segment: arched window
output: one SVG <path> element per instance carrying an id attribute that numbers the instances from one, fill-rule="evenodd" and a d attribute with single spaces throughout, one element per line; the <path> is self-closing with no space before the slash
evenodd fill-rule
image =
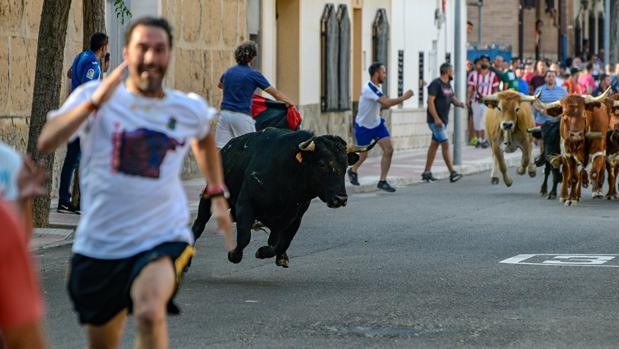
<path id="1" fill-rule="evenodd" d="M 321 19 L 321 110 L 324 112 L 350 110 L 351 99 L 350 94 L 350 74 L 351 56 L 350 52 L 351 42 L 350 34 L 351 26 L 347 6 L 343 4 L 339 5 L 337 13 L 334 4 L 326 4 Z"/>
<path id="2" fill-rule="evenodd" d="M 388 59 L 389 41 L 389 26 L 386 9 L 382 8 L 377 11 L 373 24 L 373 62 L 381 62 L 388 71 L 389 65 Z M 382 84 L 382 89 L 386 96 L 388 94 L 388 80 L 386 77 Z"/>

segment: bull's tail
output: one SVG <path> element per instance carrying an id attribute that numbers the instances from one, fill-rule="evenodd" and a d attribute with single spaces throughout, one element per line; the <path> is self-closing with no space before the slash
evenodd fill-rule
<path id="1" fill-rule="evenodd" d="M 558 170 L 563 162 L 563 155 L 549 155 L 548 158 L 548 160 L 552 167 Z"/>

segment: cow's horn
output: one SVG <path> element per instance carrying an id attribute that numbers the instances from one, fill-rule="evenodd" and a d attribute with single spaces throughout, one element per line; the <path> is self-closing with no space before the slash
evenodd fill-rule
<path id="1" fill-rule="evenodd" d="M 494 94 L 486 96 L 483 96 L 482 98 L 484 102 L 498 101 L 498 98 L 497 93 Z"/>
<path id="2" fill-rule="evenodd" d="M 315 149 L 315 143 L 313 138 L 299 144 L 298 148 L 302 151 L 314 151 Z"/>
<path id="3" fill-rule="evenodd" d="M 538 100 L 538 102 L 542 107 L 545 110 L 561 107 L 561 102 L 559 101 L 557 101 L 550 103 L 547 104 L 542 102 Z"/>
<path id="4" fill-rule="evenodd" d="M 585 138 L 590 139 L 601 139 L 602 137 L 602 132 L 594 132 L 590 131 L 585 133 Z"/>
<path id="5" fill-rule="evenodd" d="M 608 96 L 610 92 L 611 88 L 609 87 L 604 93 L 596 97 L 591 97 L 593 96 L 587 95 L 585 98 L 585 104 L 588 104 L 600 102 Z"/>
<path id="6" fill-rule="evenodd" d="M 535 95 L 531 96 L 527 95 L 525 95 L 521 93 L 520 101 L 523 102 L 533 102 L 536 100 L 538 100 L 540 95 L 541 95 L 541 91 Z"/>
<path id="7" fill-rule="evenodd" d="M 535 127 L 529 128 L 527 130 L 528 133 L 532 133 L 541 132 L 541 127 L 537 126 L 539 127 Z"/>
<path id="8" fill-rule="evenodd" d="M 377 141 L 376 140 L 372 140 L 372 141 L 369 145 L 365 146 L 353 146 L 355 145 L 348 146 L 346 150 L 348 154 L 349 153 L 366 152 L 372 149 L 377 143 Z"/>

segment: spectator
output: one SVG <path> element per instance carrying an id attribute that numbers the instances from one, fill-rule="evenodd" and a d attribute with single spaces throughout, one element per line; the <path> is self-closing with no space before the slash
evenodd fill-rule
<path id="1" fill-rule="evenodd" d="M 534 76 L 535 75 L 534 68 L 533 64 L 529 62 L 528 61 L 525 65 L 525 69 L 524 73 L 523 78 L 527 84 L 530 84 L 531 80 Z M 530 90 L 529 93 L 527 94 L 530 94 Z"/>
<path id="2" fill-rule="evenodd" d="M 475 146 L 477 143 L 477 138 L 475 135 L 473 121 L 473 115 L 471 105 L 471 101 L 467 99 L 467 136 L 468 144 Z M 473 71 L 478 70 L 476 65 L 479 65 L 479 58 L 475 58 L 474 63 L 467 59 L 467 82 Z M 469 66 L 468 62 L 471 62 L 470 67 Z"/>
<path id="3" fill-rule="evenodd" d="M 563 87 L 556 85 L 556 72 L 552 70 L 547 70 L 545 79 L 546 83 L 535 90 L 535 95 L 539 95 L 539 101 L 540 101 L 546 104 L 560 100 L 568 94 Z M 535 116 L 535 122 L 536 126 L 540 126 L 547 121 L 553 120 L 554 118 L 544 113 L 543 110 L 538 103 L 534 103 L 534 108 L 536 109 Z M 543 165 L 545 160 L 543 156 L 544 150 L 543 145 L 543 141 L 539 139 L 538 143 L 540 147 L 540 155 L 535 160 L 535 162 L 538 167 Z"/>
<path id="4" fill-rule="evenodd" d="M 518 86 L 517 91 L 521 93 L 526 95 L 529 94 L 529 86 L 527 82 L 523 79 L 524 74 L 525 66 L 521 64 L 516 70 L 515 72 L 518 83 Z"/>
<path id="5" fill-rule="evenodd" d="M 591 95 L 596 97 L 602 94 L 610 87 L 611 87 L 611 77 L 603 73 L 601 75 L 600 73 L 600 78 L 598 87 L 595 88 L 591 94 Z M 611 94 L 615 92 L 616 91 L 610 91 Z"/>
<path id="6" fill-rule="evenodd" d="M 614 74 L 611 75 L 611 85 L 614 91 L 619 91 L 619 64 L 618 62 L 615 66 Z"/>
<path id="7" fill-rule="evenodd" d="M 440 144 L 444 161 L 450 173 L 450 182 L 455 182 L 462 178 L 462 175 L 455 171 L 452 165 L 449 148 L 447 129 L 450 107 L 452 103 L 457 107 L 464 108 L 466 105 L 455 97 L 450 83 L 453 79 L 453 68 L 449 63 L 443 63 L 440 68 L 440 77 L 434 80 L 428 87 L 428 98 L 427 121 L 432 134 L 432 139 L 427 154 L 425 170 L 422 174 L 422 179 L 428 182 L 436 180 L 431 172 L 432 165 L 436 155 L 437 150 Z"/>
<path id="8" fill-rule="evenodd" d="M 570 69 L 570 74 L 568 78 L 564 81 L 563 87 L 565 87 L 568 94 L 573 94 L 582 95 L 582 91 L 579 84 L 578 83 L 579 71 L 578 69 L 574 67 Z"/>
<path id="9" fill-rule="evenodd" d="M 559 64 L 555 63 L 552 63 L 549 69 L 556 72 L 556 85 L 559 86 L 563 86 L 564 80 L 562 77 L 562 70 Z"/>
<path id="10" fill-rule="evenodd" d="M 106 34 L 102 33 L 96 33 L 91 36 L 89 49 L 79 54 L 74 58 L 71 69 L 71 91 L 74 91 L 80 85 L 90 81 L 99 79 L 102 73 L 100 68 L 99 61 L 102 60 L 107 52 L 108 44 L 108 38 Z M 70 141 L 67 146 L 67 150 L 61 171 L 59 190 L 59 200 L 57 212 L 62 213 L 73 213 L 80 214 L 80 210 L 79 205 L 73 205 L 71 201 L 71 195 L 70 188 L 72 181 L 73 172 L 78 165 L 80 157 L 80 144 L 79 137 Z"/>
<path id="11" fill-rule="evenodd" d="M 358 112 L 355 121 L 354 130 L 356 141 L 358 145 L 369 145 L 372 141 L 376 140 L 381 147 L 383 152 L 381 163 L 381 173 L 377 188 L 388 192 L 395 192 L 395 189 L 386 180 L 390 166 L 393 153 L 393 148 L 389 132 L 385 124 L 385 120 L 380 117 L 380 106 L 388 108 L 399 104 L 412 97 L 414 94 L 412 90 L 407 90 L 404 95 L 397 98 L 389 98 L 384 95 L 380 87 L 386 76 L 386 69 L 384 65 L 378 61 L 370 65 L 369 70 L 370 80 L 362 88 L 361 95 L 359 99 Z M 360 159 L 353 165 L 347 171 L 350 182 L 354 185 L 359 185 L 358 178 L 358 170 L 367 157 L 367 152 L 359 153 Z"/>
<path id="12" fill-rule="evenodd" d="M 534 94 L 533 93 L 538 87 L 542 86 L 545 82 L 546 70 L 547 72 L 548 68 L 544 60 L 538 60 L 536 64 L 536 68 L 535 73 L 531 79 L 529 83 L 530 87 L 530 94 Z"/>
<path id="13" fill-rule="evenodd" d="M 473 112 L 473 120 L 475 133 L 478 140 L 476 147 L 488 148 L 489 143 L 485 138 L 485 131 L 484 118 L 486 110 L 486 107 L 482 100 L 483 96 L 491 95 L 497 91 L 499 87 L 499 80 L 495 73 L 489 70 L 489 57 L 485 56 L 481 56 L 481 67 L 480 71 L 473 72 L 469 77 L 467 84 L 468 86 L 468 100 L 471 100 Z"/>
<path id="14" fill-rule="evenodd" d="M 259 72 L 252 67 L 257 55 L 257 48 L 254 42 L 245 42 L 236 48 L 235 55 L 236 65 L 226 70 L 220 78 L 218 85 L 223 91 L 223 99 L 221 103 L 221 114 L 216 127 L 216 144 L 219 149 L 223 148 L 230 139 L 255 131 L 255 122 L 251 114 L 251 103 L 253 94 L 257 88 L 264 90 L 276 99 L 285 103 L 289 106 L 294 106 L 295 102 L 271 85 L 269 81 Z"/>
<path id="15" fill-rule="evenodd" d="M 592 74 L 593 65 L 591 63 L 587 63 L 585 71 L 580 73 L 578 80 L 581 90 L 583 94 L 591 95 L 592 91 L 596 88 L 596 84 Z"/>

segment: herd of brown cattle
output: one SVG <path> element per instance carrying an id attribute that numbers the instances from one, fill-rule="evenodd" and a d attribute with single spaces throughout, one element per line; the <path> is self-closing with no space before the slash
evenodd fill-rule
<path id="1" fill-rule="evenodd" d="M 509 90 L 484 97 L 484 101 L 488 108 L 486 115 L 486 129 L 491 145 L 495 165 L 491 173 L 491 184 L 498 184 L 500 173 L 506 186 L 512 186 L 512 179 L 508 174 L 503 154 L 513 152 L 520 148 L 522 152 L 522 161 L 516 172 L 521 176 L 526 172 L 533 178 L 537 172 L 532 158 L 533 138 L 530 133 L 541 130 L 534 126 L 530 103 L 538 103 L 546 114 L 559 118 L 560 124 L 560 151 L 553 156 L 547 156 L 553 167 L 561 170 L 562 180 L 559 198 L 567 206 L 575 205 L 581 199 L 581 188 L 587 188 L 591 183 L 593 198 L 603 198 L 602 188 L 606 172 L 608 173 L 608 191 L 605 197 L 610 200 L 617 200 L 617 173 L 619 169 L 619 93 L 609 96 L 609 90 L 597 97 L 576 95 L 569 95 L 559 101 L 553 103 L 545 104 L 538 100 L 538 96 L 528 96 Z"/>

